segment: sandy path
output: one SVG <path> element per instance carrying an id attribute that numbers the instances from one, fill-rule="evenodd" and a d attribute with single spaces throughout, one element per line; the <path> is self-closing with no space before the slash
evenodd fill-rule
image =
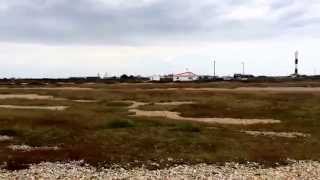
<path id="1" fill-rule="evenodd" d="M 182 117 L 179 112 L 163 111 L 146 111 L 135 109 L 131 109 L 128 111 L 136 113 L 135 114 L 135 116 L 157 117 L 162 117 L 175 120 L 190 121 L 202 122 L 207 123 L 221 124 L 238 125 L 242 125 L 261 124 L 280 123 L 282 122 L 280 120 L 266 119 L 245 119 L 225 118 L 200 118 L 186 117 Z"/>
<path id="2" fill-rule="evenodd" d="M 0 99 L 20 99 L 37 100 L 46 100 L 61 99 L 59 98 L 55 98 L 52 96 L 43 95 L 33 94 L 0 94 Z"/>
<path id="3" fill-rule="evenodd" d="M 140 102 L 132 101 L 121 101 L 124 102 L 128 102 L 133 104 L 127 108 L 129 108 L 129 112 L 135 113 L 134 117 L 135 116 L 154 117 L 162 117 L 175 120 L 190 121 L 209 123 L 219 124 L 240 125 L 262 124 L 278 123 L 282 123 L 281 122 L 280 120 L 266 119 L 245 119 L 225 118 L 202 118 L 186 117 L 182 117 L 179 112 L 165 111 L 149 111 L 139 110 L 138 108 L 141 106 L 149 104 L 149 103 Z M 186 102 L 168 102 L 166 103 L 154 103 L 157 104 L 173 104 L 177 105 L 181 104 L 185 104 Z M 188 103 L 194 103 L 192 102 L 187 102 Z"/>
<path id="4" fill-rule="evenodd" d="M 49 110 L 58 111 L 62 111 L 68 108 L 67 106 L 26 106 L 10 105 L 0 105 L 0 108 L 13 109 L 26 109 L 33 110 L 31 109 L 40 110 Z"/>
<path id="5" fill-rule="evenodd" d="M 168 102 L 154 103 L 157 105 L 171 105 L 176 106 L 188 104 L 194 104 L 194 102 L 190 102 L 186 101 L 187 102 Z"/>
<path id="6" fill-rule="evenodd" d="M 62 98 L 57 98 L 53 96 L 46 95 L 32 94 L 0 94 L 0 100 L 5 99 L 19 99 L 36 100 L 52 100 L 61 101 L 68 100 L 70 99 Z M 76 100 L 70 100 L 70 101 L 82 103 L 90 103 L 99 102 L 96 100 L 85 100 L 80 99 Z"/>
<path id="7" fill-rule="evenodd" d="M 43 146 L 41 147 L 33 147 L 26 145 L 11 145 L 9 146 L 8 147 L 8 148 L 14 151 L 26 151 L 24 152 L 33 151 L 40 151 L 38 150 L 45 151 L 51 151 L 49 150 L 55 151 L 59 150 L 59 147 L 56 146 L 52 147 Z"/>
<path id="8" fill-rule="evenodd" d="M 8 90 L 6 89 L 19 90 L 75 90 L 73 91 L 80 90 L 96 90 L 92 88 L 76 87 L 35 87 L 33 88 L 29 87 L 31 88 L 25 87 L 17 88 L 1 87 L 0 88 L 0 89 L 4 89 Z"/>
<path id="9" fill-rule="evenodd" d="M 133 104 L 128 107 L 130 109 L 135 109 L 141 106 L 143 106 L 148 104 L 150 103 L 140 102 L 128 100 L 124 100 L 126 101 L 115 101 L 118 102 L 129 103 Z"/>
<path id="10" fill-rule="evenodd" d="M 82 103 L 90 103 L 99 102 L 96 100 L 73 100 L 71 101 Z"/>
<path id="11" fill-rule="evenodd" d="M 280 137 L 290 138 L 305 137 L 309 137 L 312 135 L 308 134 L 301 133 L 295 132 L 272 132 L 256 131 L 243 131 L 244 133 L 255 136 L 263 136 Z"/>
<path id="12" fill-rule="evenodd" d="M 196 91 L 206 91 L 225 92 L 258 92 L 262 91 L 271 92 L 320 92 L 320 88 L 318 87 L 240 87 L 238 88 L 229 89 L 227 88 L 158 88 L 146 89 L 142 89 L 140 90 L 157 91 L 168 91 L 177 90 Z"/>
<path id="13" fill-rule="evenodd" d="M 13 137 L 8 136 L 4 135 L 0 135 L 0 142 L 8 141 L 13 139 Z"/>
<path id="14" fill-rule="evenodd" d="M 257 87 L 239 87 L 241 88 L 237 88 L 234 90 L 243 91 L 267 91 L 284 92 L 320 92 L 320 87 L 265 87 L 261 88 Z"/>

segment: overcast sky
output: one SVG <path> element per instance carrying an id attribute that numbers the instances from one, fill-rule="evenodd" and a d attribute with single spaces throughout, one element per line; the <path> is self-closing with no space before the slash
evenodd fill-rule
<path id="1" fill-rule="evenodd" d="M 300 72 L 304 74 L 320 73 L 320 0 L 315 0 L 0 0 L 0 77 L 61 77 L 95 75 L 99 72 L 103 74 L 116 75 L 125 74 L 145 75 L 175 73 L 183 72 L 187 69 L 198 74 L 213 74 L 212 60 L 217 60 L 217 74 L 222 75 L 229 75 L 242 71 L 241 62 L 246 62 L 246 72 L 261 75 L 287 75 L 294 72 L 294 50 L 300 50 Z"/>

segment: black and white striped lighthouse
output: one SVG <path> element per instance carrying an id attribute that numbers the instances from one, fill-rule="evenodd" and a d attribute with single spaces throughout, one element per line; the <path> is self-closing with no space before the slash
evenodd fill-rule
<path id="1" fill-rule="evenodd" d="M 293 74 L 298 75 L 299 71 L 298 73 L 298 63 L 299 59 L 298 61 L 299 56 L 298 58 L 299 54 L 299 53 L 297 50 L 295 53 L 295 73 Z"/>

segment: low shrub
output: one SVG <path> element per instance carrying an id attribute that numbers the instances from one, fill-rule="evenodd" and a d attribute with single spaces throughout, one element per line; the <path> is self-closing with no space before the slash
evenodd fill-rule
<path id="1" fill-rule="evenodd" d="M 111 129 L 115 128 L 113 129 L 120 128 L 130 128 L 135 127 L 135 123 L 131 120 L 114 120 L 108 123 L 107 124 L 106 128 L 113 128 Z"/>
<path id="2" fill-rule="evenodd" d="M 171 129 L 172 131 L 176 131 L 191 132 L 200 132 L 201 130 L 202 129 L 198 126 L 194 125 L 190 123 L 186 123 L 184 124 L 180 124 L 175 127 L 176 128 Z"/>

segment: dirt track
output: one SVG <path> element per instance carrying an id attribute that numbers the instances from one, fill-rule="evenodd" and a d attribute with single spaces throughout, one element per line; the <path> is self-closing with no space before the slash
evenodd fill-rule
<path id="1" fill-rule="evenodd" d="M 191 121 L 208 123 L 221 124 L 240 125 L 262 124 L 280 123 L 282 121 L 270 119 L 244 119 L 224 118 L 200 118 L 186 117 L 182 117 L 178 112 L 162 111 L 146 111 L 135 109 L 131 109 L 128 111 L 136 113 L 135 114 L 135 116 L 157 117 L 164 117 L 169 119 L 187 121 Z"/>
<path id="2" fill-rule="evenodd" d="M 77 87 L 33 87 L 35 88 L 31 87 L 22 87 L 14 88 L 4 87 L 0 87 L 0 89 L 5 89 L 5 90 L 9 89 L 10 91 L 10 89 L 15 90 L 94 90 L 93 88 Z"/>
<path id="3" fill-rule="evenodd" d="M 176 90 L 195 91 L 208 91 L 227 92 L 261 92 L 265 91 L 266 92 L 320 92 L 320 88 L 318 87 L 241 87 L 237 88 L 231 88 L 233 89 L 227 88 L 161 88 L 141 89 L 138 90 L 160 91 L 171 91 Z"/>
<path id="4" fill-rule="evenodd" d="M 20 99 L 37 100 L 51 100 L 55 98 L 52 96 L 41 95 L 35 94 L 0 94 L 0 99 Z"/>
<path id="5" fill-rule="evenodd" d="M 280 92 L 320 92 L 320 88 L 318 87 L 265 87 L 261 88 L 257 87 L 240 87 L 233 90 L 244 91 L 263 91 Z"/>
<path id="6" fill-rule="evenodd" d="M 194 102 L 163 102 L 159 103 L 154 103 L 157 105 L 170 105 L 175 106 L 189 104 L 194 104 Z"/>
<path id="7" fill-rule="evenodd" d="M 262 136 L 279 137 L 291 138 L 304 137 L 310 137 L 310 134 L 307 134 L 295 132 L 273 132 L 257 131 L 243 131 L 244 133 L 255 136 Z"/>
<path id="8" fill-rule="evenodd" d="M 129 107 L 129 112 L 135 113 L 134 117 L 135 116 L 156 117 L 164 117 L 169 119 L 186 121 L 190 121 L 207 123 L 220 124 L 241 125 L 262 124 L 281 123 L 281 121 L 279 120 L 267 119 L 245 119 L 225 118 L 202 118 L 186 117 L 182 117 L 179 112 L 163 111 L 146 111 L 137 109 L 141 106 L 149 104 L 148 103 L 132 101 L 122 101 L 125 102 L 129 102 L 133 104 Z M 155 103 L 158 104 L 166 104 L 170 103 L 171 105 L 174 104 L 179 105 L 187 103 L 194 103 L 192 102 L 169 102 L 167 103 Z"/>
<path id="9" fill-rule="evenodd" d="M 62 111 L 68 108 L 67 106 L 25 106 L 9 105 L 0 105 L 0 108 L 13 109 L 21 109 L 32 110 L 30 109 L 39 110 L 49 110 L 58 111 Z"/>

